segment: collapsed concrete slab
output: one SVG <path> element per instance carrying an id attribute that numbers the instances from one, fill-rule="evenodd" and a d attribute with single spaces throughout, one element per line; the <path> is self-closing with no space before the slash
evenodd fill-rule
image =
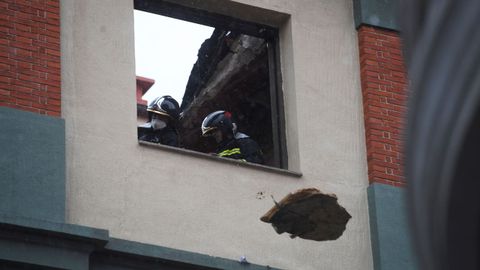
<path id="1" fill-rule="evenodd" d="M 286 196 L 266 213 L 260 218 L 262 222 L 271 223 L 277 233 L 281 234 L 285 232 L 289 233 L 291 238 L 299 237 L 305 239 L 319 241 L 334 240 L 339 238 L 346 229 L 346 225 L 351 216 L 343 207 L 338 204 L 336 195 L 332 194 L 325 194 L 314 188 L 308 188 L 299 190 Z"/>
<path id="2" fill-rule="evenodd" d="M 264 39 L 229 31 L 216 29 L 212 34 L 201 46 L 198 53 L 198 58 L 192 69 L 186 88 L 181 107 L 183 111 L 179 126 L 179 131 L 182 146 L 188 149 L 204 152 L 214 152 L 215 144 L 207 139 L 201 137 L 200 130 L 201 123 L 206 115 L 217 110 L 228 110 L 232 113 L 240 132 L 246 133 L 258 142 L 264 154 L 266 165 L 274 165 L 269 163 L 273 156 L 272 119 L 270 100 L 269 73 L 267 43 Z"/>

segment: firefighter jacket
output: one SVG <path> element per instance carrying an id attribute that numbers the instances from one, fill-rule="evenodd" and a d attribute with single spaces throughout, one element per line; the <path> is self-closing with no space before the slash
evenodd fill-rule
<path id="1" fill-rule="evenodd" d="M 221 143 L 217 149 L 217 155 L 221 157 L 230 158 L 254 163 L 263 164 L 263 154 L 258 144 L 252 139 L 248 135 L 238 132 L 237 131 L 234 138 Z"/>
<path id="2" fill-rule="evenodd" d="M 147 125 L 143 125 L 138 127 L 138 140 L 146 141 L 148 142 L 157 143 L 170 146 L 178 147 L 179 143 L 178 142 L 178 134 L 175 128 L 168 125 L 164 129 L 160 130 L 155 130 Z"/>

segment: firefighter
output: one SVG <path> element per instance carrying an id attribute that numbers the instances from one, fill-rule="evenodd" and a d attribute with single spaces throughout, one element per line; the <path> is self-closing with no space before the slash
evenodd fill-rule
<path id="1" fill-rule="evenodd" d="M 147 106 L 148 118 L 149 118 L 148 122 L 138 127 L 138 139 L 140 140 L 172 146 L 179 147 L 178 133 L 176 127 L 176 122 L 178 121 L 180 114 L 180 108 L 178 102 L 170 96 L 166 95 L 166 96 L 157 97 Z"/>
<path id="2" fill-rule="evenodd" d="M 256 163 L 263 164 L 263 154 L 258 144 L 247 135 L 237 131 L 236 124 L 232 122 L 232 116 L 230 112 L 221 110 L 213 112 L 206 116 L 201 125 L 202 135 L 205 137 L 210 136 L 214 138 L 217 144 L 216 154 L 221 157 L 229 158 Z"/>

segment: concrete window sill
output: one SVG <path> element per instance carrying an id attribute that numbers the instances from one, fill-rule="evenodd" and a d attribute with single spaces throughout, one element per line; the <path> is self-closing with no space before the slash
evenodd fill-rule
<path id="1" fill-rule="evenodd" d="M 276 173 L 289 176 L 298 177 L 298 178 L 302 176 L 302 173 L 283 169 L 268 166 L 236 160 L 232 159 L 224 158 L 213 155 L 208 154 L 186 149 L 180 148 L 159 144 L 152 143 L 143 141 L 138 141 L 139 145 L 163 150 L 191 156 L 213 160 L 239 166 Z"/>

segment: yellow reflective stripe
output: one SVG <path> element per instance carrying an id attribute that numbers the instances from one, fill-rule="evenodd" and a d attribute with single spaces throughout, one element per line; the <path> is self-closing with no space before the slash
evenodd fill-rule
<path id="1" fill-rule="evenodd" d="M 227 156 L 233 155 L 236 154 L 241 154 L 240 149 L 241 148 L 235 148 L 231 149 L 225 150 L 218 154 L 218 155 L 222 157 Z"/>
<path id="2" fill-rule="evenodd" d="M 219 156 L 228 156 L 236 154 L 241 154 L 240 149 L 238 148 L 233 148 L 235 149 L 227 150 L 226 150 L 220 153 Z"/>

